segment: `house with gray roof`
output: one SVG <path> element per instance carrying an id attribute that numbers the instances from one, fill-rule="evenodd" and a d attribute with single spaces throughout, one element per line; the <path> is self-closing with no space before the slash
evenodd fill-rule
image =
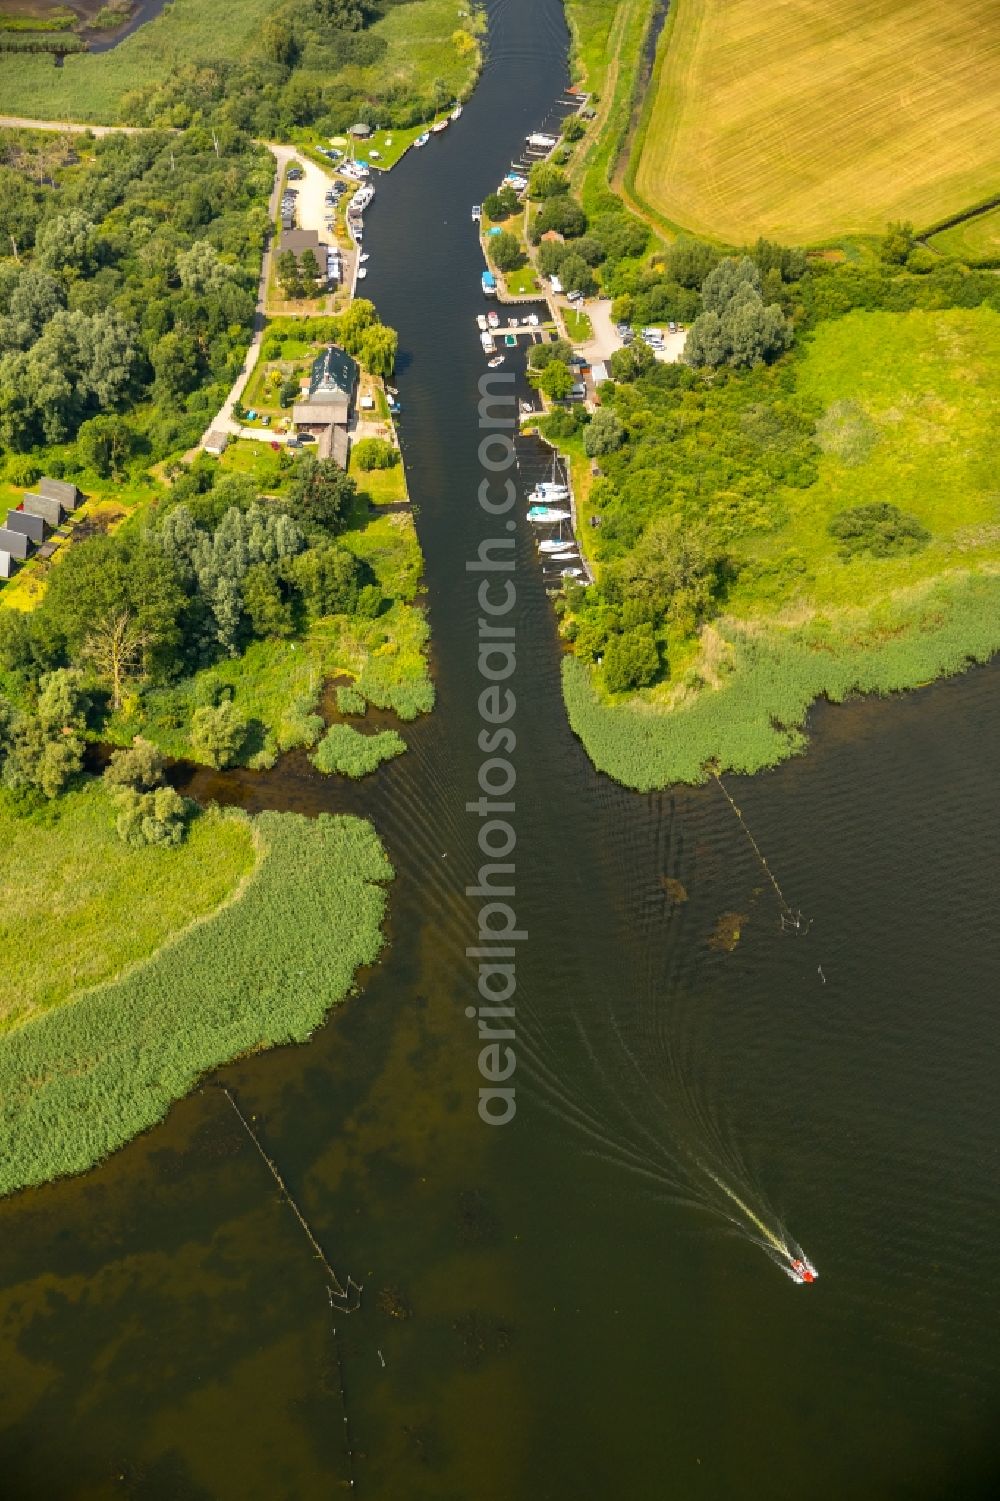
<path id="1" fill-rule="evenodd" d="M 347 447 L 346 439 L 358 377 L 358 366 L 351 356 L 338 346 L 330 345 L 323 350 L 313 363 L 308 390 L 293 407 L 293 420 L 298 430 L 313 433 L 318 439 L 320 453 L 326 456 L 331 454 L 346 466 Z M 338 437 L 342 428 L 343 438 Z"/>
<path id="2" fill-rule="evenodd" d="M 59 500 L 39 493 L 27 492 L 23 498 L 21 510 L 25 513 L 40 517 L 53 527 L 58 527 L 63 519 L 63 508 Z"/>
<path id="3" fill-rule="evenodd" d="M 0 527 L 0 550 L 8 554 L 13 559 L 17 561 L 23 561 L 27 558 L 30 546 L 30 539 L 24 534 L 5 527 Z"/>
<path id="4" fill-rule="evenodd" d="M 81 493 L 75 484 L 61 480 L 45 477 L 38 481 L 37 489 L 38 493 L 48 498 L 58 500 L 66 512 L 74 510 L 82 498 Z"/>
<path id="5" fill-rule="evenodd" d="M 45 540 L 46 530 L 46 524 L 43 518 L 31 515 L 21 510 L 9 510 L 6 519 L 6 529 L 24 534 L 33 544 L 40 544 Z"/>

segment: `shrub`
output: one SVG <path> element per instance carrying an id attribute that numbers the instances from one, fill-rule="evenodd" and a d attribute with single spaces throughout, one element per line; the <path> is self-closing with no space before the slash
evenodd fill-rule
<path id="1" fill-rule="evenodd" d="M 584 450 L 588 457 L 594 457 L 611 452 L 621 446 L 625 436 L 625 431 L 620 419 L 613 410 L 602 407 L 594 415 L 584 432 Z"/>
<path id="2" fill-rule="evenodd" d="M 163 786 L 147 792 L 141 792 L 132 787 L 124 786 L 114 795 L 117 814 L 115 826 L 121 842 L 136 848 L 155 845 L 174 846 L 181 843 L 185 834 L 189 804 L 172 788 Z"/>
<path id="3" fill-rule="evenodd" d="M 650 684 L 658 676 L 660 669 L 659 650 L 651 627 L 647 625 L 637 627 L 609 640 L 604 658 L 603 668 L 605 685 L 611 693 L 625 692 Z"/>
<path id="4" fill-rule="evenodd" d="M 850 558 L 866 552 L 876 557 L 886 557 L 913 553 L 925 546 L 930 539 L 930 534 L 915 517 L 902 512 L 894 505 L 885 502 L 864 505 L 843 510 L 828 522 L 828 532 L 841 543 L 840 550 L 843 557 Z"/>
<path id="5" fill-rule="evenodd" d="M 34 485 L 41 476 L 42 471 L 39 465 L 28 455 L 9 455 L 6 462 L 5 471 L 8 483 L 14 486 L 28 488 Z"/>
<path id="6" fill-rule="evenodd" d="M 487 243 L 490 258 L 496 268 L 502 271 L 514 271 L 525 261 L 518 238 L 505 230 L 491 236 Z"/>
<path id="7" fill-rule="evenodd" d="M 196 709 L 191 720 L 191 745 L 196 755 L 215 768 L 226 767 L 234 762 L 245 744 L 248 728 L 247 721 L 231 701 L 224 701 L 216 707 L 203 706 Z"/>
<path id="8" fill-rule="evenodd" d="M 165 761 L 162 753 L 155 744 L 137 735 L 131 746 L 114 752 L 104 772 L 104 779 L 108 786 L 146 792 L 162 785 Z"/>
<path id="9" fill-rule="evenodd" d="M 354 446 L 354 459 L 360 469 L 367 472 L 374 470 L 389 470 L 400 463 L 400 453 L 390 441 L 377 437 L 368 437 L 359 440 Z"/>
<path id="10" fill-rule="evenodd" d="M 563 261 L 560 268 L 560 277 L 566 290 L 580 291 L 584 296 L 590 296 L 596 291 L 597 283 L 590 266 L 574 249 Z"/>
<path id="11" fill-rule="evenodd" d="M 323 773 L 342 773 L 354 778 L 360 778 L 374 771 L 380 764 L 405 752 L 407 744 L 396 731 L 386 731 L 373 735 L 366 735 L 345 724 L 331 726 L 310 759 L 314 766 Z"/>
<path id="12" fill-rule="evenodd" d="M 279 752 L 285 752 L 298 747 L 313 747 L 325 728 L 323 718 L 315 711 L 314 698 L 308 694 L 300 694 L 294 698 L 278 723 L 275 736 Z"/>

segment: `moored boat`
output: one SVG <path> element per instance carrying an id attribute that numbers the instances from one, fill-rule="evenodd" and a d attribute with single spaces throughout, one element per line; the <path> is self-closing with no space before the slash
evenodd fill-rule
<path id="1" fill-rule="evenodd" d="M 570 514 L 563 510 L 545 506 L 532 506 L 527 513 L 528 520 L 534 524 L 549 524 L 570 519 Z"/>

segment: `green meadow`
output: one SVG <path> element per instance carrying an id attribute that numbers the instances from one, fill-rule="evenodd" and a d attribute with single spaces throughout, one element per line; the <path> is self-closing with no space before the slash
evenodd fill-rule
<path id="1" fill-rule="evenodd" d="M 5 113 L 33 118 L 114 123 L 130 121 L 129 98 L 187 72 L 243 64 L 262 57 L 261 43 L 266 23 L 287 24 L 289 7 L 272 0 L 244 0 L 225 6 L 225 23 L 220 25 L 218 0 L 173 0 L 162 13 L 107 53 L 69 56 L 61 68 L 54 67 L 50 55 L 0 54 L 0 95 Z M 350 54 L 335 67 L 337 87 L 345 97 L 431 100 L 439 80 L 448 101 L 468 92 L 478 67 L 475 18 L 449 0 L 414 0 L 393 6 L 364 30 L 376 61 L 350 60 Z M 330 67 L 309 67 L 309 52 L 295 71 L 296 87 L 302 90 L 331 83 Z"/>
<path id="2" fill-rule="evenodd" d="M 968 264 L 1000 265 L 1000 205 L 929 236 L 928 243 L 942 254 L 957 257 Z"/>
<path id="3" fill-rule="evenodd" d="M 104 981 L 143 960 L 177 932 L 216 910 L 250 873 L 256 860 L 252 832 L 247 823 L 207 811 L 194 819 L 182 846 L 129 848 L 116 836 L 112 800 L 98 781 L 68 793 L 30 817 L 18 817 L 9 794 L 0 794 L 0 842 L 5 854 L 0 881 L 0 941 L 6 959 L 0 977 L 0 1033 L 62 1003 L 78 991 Z"/>
<path id="4" fill-rule="evenodd" d="M 769 530 L 738 534 L 730 547 L 736 573 L 714 619 L 696 636 L 668 643 L 669 673 L 656 686 L 626 695 L 607 695 L 597 671 L 570 657 L 564 663 L 564 691 L 571 723 L 599 768 L 637 789 L 704 779 L 709 765 L 748 772 L 773 764 L 804 747 L 803 725 L 812 703 L 822 695 L 838 701 L 855 692 L 888 693 L 918 686 L 1000 650 L 1000 499 L 995 456 L 995 394 L 1000 363 L 1000 312 L 985 307 L 902 313 L 858 312 L 819 324 L 797 362 L 793 402 L 814 424 L 816 479 L 805 488 L 779 490 Z M 926 546 L 902 555 L 843 557 L 827 523 L 842 510 L 883 501 L 916 518 L 931 536 Z"/>

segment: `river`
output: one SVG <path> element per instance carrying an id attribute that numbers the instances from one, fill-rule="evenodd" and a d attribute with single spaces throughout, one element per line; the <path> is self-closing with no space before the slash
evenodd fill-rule
<path id="1" fill-rule="evenodd" d="M 366 1284 L 362 1311 L 331 1321 L 321 1268 L 221 1094 L 209 1081 L 155 1129 L 90 1174 L 0 1203 L 0 1494 L 7 1500 L 314 1501 L 345 1489 L 382 1501 L 783 1498 L 993 1496 L 997 1481 L 996 1142 L 996 775 L 1000 676 L 992 666 L 899 699 L 816 710 L 809 753 L 768 775 L 728 783 L 789 902 L 809 919 L 808 931 L 780 931 L 778 899 L 717 787 L 637 796 L 596 775 L 565 724 L 554 622 L 525 524 L 517 532 L 517 912 L 530 935 L 519 951 L 517 1119 L 502 1129 L 480 1123 L 472 963 L 477 904 L 464 894 L 477 869 L 478 692 L 475 579 L 464 568 L 491 527 L 478 506 L 479 252 L 469 210 L 498 180 L 527 131 L 541 126 L 566 83 L 566 34 L 559 0 L 496 0 L 484 77 L 460 122 L 381 182 L 366 228 L 371 294 L 400 335 L 401 430 L 426 566 L 439 698 L 435 714 L 408 732 L 412 750 L 361 787 L 340 791 L 292 758 L 268 776 L 196 781 L 248 806 L 368 809 L 397 867 L 385 959 L 307 1048 L 283 1049 L 223 1069 L 338 1271 Z M 815 1287 L 794 1287 L 751 1238 L 723 1219 L 708 1167 L 802 1242 L 822 1273 Z M 743 937 L 730 954 L 708 944 L 720 914 L 739 913 Z M 687 901 L 671 900 L 662 877 L 683 883 Z"/>

